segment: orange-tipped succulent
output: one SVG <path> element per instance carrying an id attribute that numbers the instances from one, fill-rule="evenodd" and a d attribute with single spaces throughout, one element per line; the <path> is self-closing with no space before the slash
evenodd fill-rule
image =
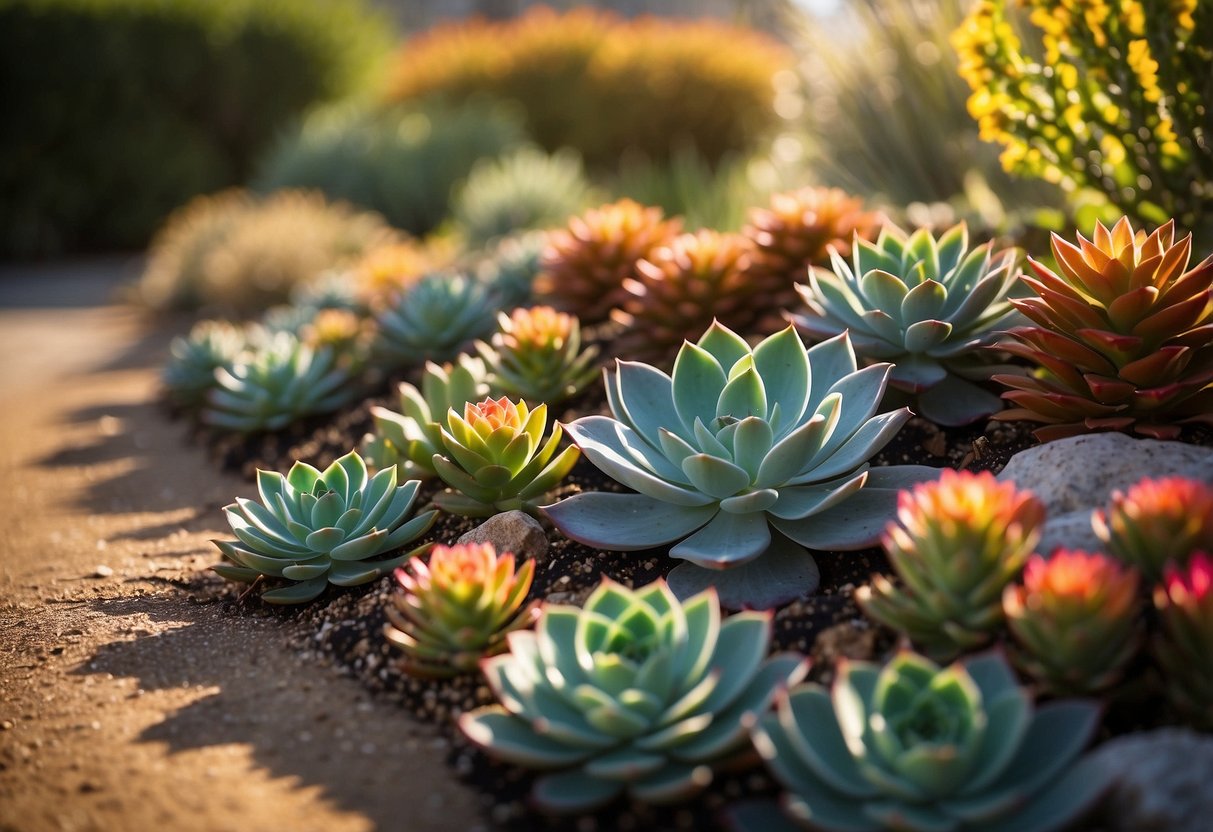
<path id="1" fill-rule="evenodd" d="M 1152 581 L 1160 580 L 1168 561 L 1184 566 L 1192 553 L 1198 550 L 1213 551 L 1213 487 L 1199 481 L 1178 477 L 1141 480 L 1126 491 L 1114 490 L 1109 507 L 1094 512 L 1091 521 L 1095 532 L 1113 555 L 1135 566 Z"/>
<path id="2" fill-rule="evenodd" d="M 1134 432 L 1157 438 L 1174 438 L 1186 421 L 1213 424 L 1213 254 L 1188 270 L 1192 243 L 1191 234 L 1176 242 L 1173 221 L 1150 233 L 1134 231 L 1127 219 L 1122 219 L 1110 230 L 1097 222 L 1092 241 L 1078 235 L 1078 246 L 1053 235 L 1052 248 L 1059 273 L 1034 260 L 1029 261 L 1037 276 L 1021 278 L 1036 296 L 1011 301 L 1037 325 L 1014 328 L 1003 348 L 1039 365 L 1031 376 L 999 375 L 993 377 L 1011 389 L 1002 396 L 1014 405 L 997 418 L 1029 420 L 1046 424 L 1034 432 L 1042 442 L 1092 431 Z"/>
<path id="3" fill-rule="evenodd" d="M 528 560 L 515 572 L 515 557 L 511 552 L 498 555 L 491 543 L 447 545 L 433 546 L 428 564 L 419 556 L 414 556 L 405 567 L 394 571 L 400 588 L 385 611 L 389 620 L 384 631 L 388 640 L 404 652 L 403 670 L 412 675 L 436 679 L 476 671 L 481 658 L 504 653 L 507 634 L 532 625 L 539 614 L 538 603 L 523 604 L 532 582 L 535 562 Z"/>
<path id="4" fill-rule="evenodd" d="M 638 262 L 635 277 L 625 280 L 623 285 L 628 295 L 621 308 L 612 312 L 612 317 L 628 329 L 618 345 L 619 353 L 631 359 L 668 363 L 686 339 L 695 341 L 715 320 L 742 334 L 755 334 L 757 322 L 770 310 L 770 300 L 748 277 L 753 247 L 752 241 L 738 234 L 705 230 L 683 234 Z"/>
<path id="5" fill-rule="evenodd" d="M 541 271 L 536 282 L 536 293 L 561 309 L 576 315 L 586 324 L 600 323 L 608 318 L 611 309 L 620 306 L 628 296 L 623 284 L 626 279 L 635 277 L 636 263 L 673 238 L 681 228 L 680 220 L 665 218 L 660 208 L 643 206 L 629 199 L 623 199 L 572 218 L 567 228 L 551 232 L 541 259 Z"/>
<path id="6" fill-rule="evenodd" d="M 577 394 L 598 376 L 597 347 L 582 348 L 580 323 L 575 316 L 560 312 L 546 305 L 532 308 L 518 308 L 508 315 L 503 312 L 498 314 L 499 327 L 490 344 L 480 341 L 475 344 L 489 371 L 489 382 L 492 388 L 508 395 L 554 405 Z"/>
<path id="7" fill-rule="evenodd" d="M 873 240 L 885 218 L 880 212 L 866 210 L 862 199 L 836 188 L 807 187 L 773 195 L 768 207 L 752 209 L 743 234 L 754 242 L 755 248 L 751 279 L 755 285 L 755 295 L 766 297 L 771 308 L 778 310 L 790 309 L 798 304 L 794 284 L 806 280 L 810 265 L 829 266 L 831 247 L 844 257 L 849 257 L 855 236 Z"/>
<path id="8" fill-rule="evenodd" d="M 1163 629 L 1156 652 L 1165 677 L 1165 689 L 1170 700 L 1177 710 L 1196 726 L 1204 730 L 1213 730 L 1213 632 L 1213 558 L 1207 552 L 1198 552 L 1192 556 L 1187 567 L 1182 569 L 1172 565 L 1167 568 L 1163 584 L 1156 588 L 1154 599 L 1162 621 Z"/>
<path id="9" fill-rule="evenodd" d="M 1046 508 L 1031 492 L 1017 490 L 1012 483 L 999 483 L 988 471 L 977 474 L 944 470 L 939 480 L 922 484 L 900 493 L 897 520 L 889 524 L 883 542 L 889 560 L 903 583 L 898 587 L 882 575 L 875 575 L 870 586 L 860 588 L 855 595 L 864 612 L 879 622 L 906 634 L 924 653 L 943 661 L 986 643 L 1003 623 L 1002 592 L 1016 578 L 1036 545 Z"/>
<path id="10" fill-rule="evenodd" d="M 1007 586 L 1002 602 L 1009 627 L 1020 648 L 1015 655 L 1016 663 L 1051 693 L 1062 695 L 1084 695 L 1104 691 L 1116 683 L 1140 644 L 1141 617 L 1138 597 L 1139 573 L 1109 556 L 1059 548 L 1048 560 L 1037 554 L 1028 559 L 1021 586 Z"/>

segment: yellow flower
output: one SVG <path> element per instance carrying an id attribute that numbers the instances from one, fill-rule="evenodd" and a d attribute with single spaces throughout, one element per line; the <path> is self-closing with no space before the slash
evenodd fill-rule
<path id="1" fill-rule="evenodd" d="M 1158 85 L 1158 77 L 1157 72 L 1160 65 L 1152 57 L 1147 39 L 1141 38 L 1130 41 L 1127 62 L 1137 77 L 1142 87 L 1143 96 L 1148 102 L 1157 103 L 1162 97 L 1162 92 Z"/>

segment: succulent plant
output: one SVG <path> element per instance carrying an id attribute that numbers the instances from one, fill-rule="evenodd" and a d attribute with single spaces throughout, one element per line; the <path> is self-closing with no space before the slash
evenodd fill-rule
<path id="1" fill-rule="evenodd" d="M 437 255 L 418 241 L 412 239 L 376 247 L 367 252 L 350 270 L 350 277 L 359 298 L 368 305 L 384 301 L 406 290 L 423 277 L 448 264 L 441 255 Z"/>
<path id="2" fill-rule="evenodd" d="M 400 411 L 396 412 L 380 406 L 373 406 L 370 411 L 374 422 L 374 432 L 363 438 L 362 453 L 370 464 L 378 469 L 397 465 L 400 476 L 423 479 L 436 476 L 432 456 L 444 452 L 439 421 L 451 409 L 461 410 L 466 403 L 480 401 L 488 395 L 487 371 L 481 359 L 461 353 L 453 363 L 440 365 L 428 361 L 422 377 L 420 390 L 410 383 L 399 384 Z"/>
<path id="3" fill-rule="evenodd" d="M 586 206 L 591 192 L 580 157 L 575 151 L 565 147 L 550 155 L 533 146 L 522 146 L 497 159 L 482 159 L 474 166 L 454 200 L 453 218 L 470 242 L 477 246 L 516 231 L 559 225 Z"/>
<path id="4" fill-rule="evenodd" d="M 787 788 L 782 807 L 799 824 L 818 830 L 857 832 L 900 830 L 904 832 L 1050 832 L 1066 825 L 1101 795 L 1109 780 L 1102 768 L 1078 756 L 1099 723 L 1099 708 L 1094 702 L 1064 699 L 1035 708 L 1001 654 L 986 654 L 943 668 L 914 653 L 902 652 L 882 667 L 864 662 L 842 662 L 831 692 L 813 683 L 798 686 L 779 702 L 777 712 L 761 717 L 753 733 L 754 744 L 778 780 Z"/>
<path id="5" fill-rule="evenodd" d="M 223 509 L 238 541 L 213 541 L 229 562 L 212 567 L 221 577 L 240 582 L 253 582 L 264 576 L 284 579 L 288 585 L 261 593 L 265 601 L 278 604 L 304 603 L 317 597 L 329 583 L 339 586 L 352 586 L 366 583 L 392 571 L 409 557 L 408 553 L 393 556 L 389 554 L 425 533 L 435 522 L 437 511 L 427 511 L 410 518 L 419 483 L 412 480 L 398 486 L 394 467 L 369 476 L 363 459 L 351 451 L 322 471 L 297 461 L 286 476 L 260 469 L 256 475 L 261 504 L 241 497 Z"/>
<path id="6" fill-rule="evenodd" d="M 558 811 L 586 811 L 626 792 L 636 800 L 657 803 L 684 800 L 710 783 L 713 765 L 744 749 L 747 718 L 766 710 L 779 689 L 800 679 L 806 669 L 800 657 L 783 654 L 766 659 L 771 633 L 770 614 L 747 612 L 722 619 L 718 601 L 710 589 L 681 603 L 661 580 L 634 591 L 605 579 L 581 608 L 562 605 L 546 605 L 535 630 L 510 633 L 510 653 L 485 660 L 481 668 L 501 704 L 464 715 L 458 724 L 465 735 L 491 755 L 523 766 L 551 770 L 536 781 L 533 794 L 539 805 Z"/>
<path id="7" fill-rule="evenodd" d="M 1095 694 L 1115 684 L 1140 644 L 1139 576 L 1136 570 L 1106 556 L 1075 550 L 1057 549 L 1048 560 L 1033 554 L 1024 570 L 1022 586 L 1007 586 L 1003 600 L 1007 623 L 1021 649 L 1015 656 L 1018 665 L 1052 694 Z"/>
<path id="8" fill-rule="evenodd" d="M 770 300 L 748 277 L 752 243 L 740 235 L 705 230 L 680 235 L 637 263 L 635 277 L 625 280 L 623 285 L 628 295 L 621 308 L 612 312 L 612 317 L 623 325 L 624 333 L 618 341 L 617 354 L 636 360 L 650 360 L 667 365 L 685 340 L 697 338 L 715 319 L 739 333 L 757 332 L 759 322 L 768 312 Z"/>
<path id="9" fill-rule="evenodd" d="M 937 469 L 911 465 L 869 469 L 868 462 L 910 416 L 906 409 L 874 416 L 890 369 L 886 363 L 859 370 L 846 333 L 807 350 L 790 326 L 751 349 L 743 338 L 715 322 L 696 344 L 684 343 L 670 376 L 646 364 L 623 361 L 607 377 L 607 397 L 613 416 L 584 416 L 566 427 L 571 437 L 596 467 L 639 494 L 581 493 L 543 510 L 563 533 L 588 545 L 613 550 L 639 550 L 676 543 L 669 554 L 689 561 L 670 574 L 678 592 L 700 580 L 719 587 L 725 606 L 769 606 L 813 589 L 817 574 L 803 546 L 824 550 L 859 549 L 874 543 L 894 508 L 898 487 L 936 476 Z M 728 571 L 703 573 L 700 568 Z"/>
<path id="10" fill-rule="evenodd" d="M 587 386 L 597 375 L 597 347 L 581 348 L 580 322 L 575 317 L 546 306 L 519 308 L 509 315 L 498 313 L 499 327 L 490 344 L 477 342 L 476 347 L 488 368 L 490 385 L 495 390 L 510 396 L 554 405 L 574 396 Z"/>
<path id="11" fill-rule="evenodd" d="M 1213 664 L 1208 660 L 1213 653 L 1213 558 L 1206 551 L 1193 554 L 1186 568 L 1180 568 L 1173 564 L 1167 568 L 1163 584 L 1156 588 L 1154 598 L 1163 626 L 1156 653 L 1166 679 L 1166 693 L 1173 706 L 1193 724 L 1203 730 L 1213 730 Z"/>
<path id="12" fill-rule="evenodd" d="M 221 367 L 215 371 L 216 387 L 209 391 L 200 419 L 206 424 L 226 430 L 243 433 L 280 429 L 306 415 L 331 412 L 349 401 L 356 391 L 349 369 L 338 362 L 336 354 L 327 347 L 315 349 L 288 332 L 280 332 L 268 337 L 265 343 L 229 366 Z"/>
<path id="13" fill-rule="evenodd" d="M 1168 561 L 1183 567 L 1192 552 L 1199 550 L 1213 552 L 1213 486 L 1190 479 L 1171 477 L 1157 479 L 1145 478 L 1124 491 L 1114 490 L 1109 507 L 1096 510 L 1092 516 L 1092 528 L 1111 554 L 1136 567 L 1151 581 L 1160 581 Z"/>
<path id="14" fill-rule="evenodd" d="M 482 263 L 479 276 L 500 299 L 501 309 L 507 309 L 529 305 L 533 302 L 535 282 L 540 271 L 541 256 L 547 245 L 547 234 L 543 231 L 532 231 L 503 238 L 492 248 L 489 258 Z"/>
<path id="15" fill-rule="evenodd" d="M 437 679 L 476 671 L 482 658 L 506 651 L 506 634 L 532 625 L 540 613 L 536 602 L 523 606 L 532 581 L 535 561 L 527 561 L 516 571 L 513 553 L 498 554 L 491 543 L 467 543 L 448 547 L 439 544 L 430 550 L 428 564 L 417 553 L 394 575 L 401 587 L 385 610 L 389 621 L 384 630 L 388 641 L 404 652 L 403 669 L 411 675 Z"/>
<path id="16" fill-rule="evenodd" d="M 205 320 L 194 325 L 187 336 L 174 338 L 170 346 L 170 357 L 162 371 L 162 382 L 169 399 L 176 405 L 190 409 L 198 408 L 204 403 L 207 393 L 218 385 L 214 374 L 218 368 L 234 364 L 247 348 L 247 337 L 243 329 L 224 321 Z"/>
<path id="17" fill-rule="evenodd" d="M 982 349 L 995 341 L 995 332 L 1016 312 L 1006 297 L 1017 276 L 1018 251 L 1010 250 L 993 255 L 993 242 L 969 250 L 967 226 L 961 222 L 936 239 L 927 228 L 907 235 L 895 226 L 885 225 L 874 243 L 856 237 L 851 265 L 835 251 L 831 253 L 832 270 L 809 269 L 809 285 L 796 285 L 810 313 L 792 318 L 800 330 L 816 341 L 849 331 L 857 353 L 863 360 L 894 362 L 890 385 L 913 395 L 917 413 L 943 425 L 967 424 L 1000 410 L 1000 399 L 972 382 L 989 378 L 993 371 Z"/>
<path id="18" fill-rule="evenodd" d="M 863 200 L 836 188 L 807 187 L 772 195 L 768 207 L 752 209 L 743 234 L 754 242 L 753 263 L 749 273 L 757 294 L 768 298 L 771 309 L 782 310 L 796 306 L 795 282 L 803 280 L 810 266 L 828 264 L 831 247 L 844 256 L 849 256 L 855 235 L 870 240 L 879 229 L 884 217 L 878 212 L 864 210 Z"/>
<path id="19" fill-rule="evenodd" d="M 1003 419 L 1023 419 L 1046 424 L 1034 432 L 1042 442 L 1092 431 L 1130 431 L 1161 439 L 1177 437 L 1184 422 L 1213 423 L 1213 255 L 1186 272 L 1192 245 L 1191 234 L 1176 243 L 1174 222 L 1168 222 L 1149 235 L 1133 229 L 1124 217 L 1110 230 L 1098 222 L 1091 242 L 1079 234 L 1077 247 L 1054 234 L 1051 246 L 1060 274 L 1033 260 L 1029 261 L 1038 278 L 1021 278 L 1036 296 L 1011 301 L 1037 325 L 1010 329 L 1011 342 L 1002 347 L 1040 366 L 1032 376 L 996 375 L 995 379 L 1011 389 L 1002 395 L 1015 406 L 997 415 Z"/>
<path id="20" fill-rule="evenodd" d="M 569 472 L 580 456 L 579 450 L 571 445 L 556 455 L 562 432 L 560 425 L 556 423 L 546 439 L 542 438 L 547 424 L 547 405 L 541 404 L 531 410 L 522 399 L 516 403 L 503 396 L 498 399 L 487 398 L 478 404 L 467 401 L 461 417 L 454 409 L 448 410 L 446 427 L 439 432 L 446 454 L 435 454 L 432 461 L 437 474 L 451 488 L 434 496 L 434 503 L 444 511 L 469 516 L 487 517 L 505 511 L 522 510 L 535 515 L 539 503 Z"/>
<path id="21" fill-rule="evenodd" d="M 909 636 L 917 647 L 936 659 L 948 659 L 987 642 L 1003 623 L 1002 592 L 1019 574 L 1038 542 L 1046 508 L 1031 492 L 1017 490 L 1013 483 L 998 483 L 990 472 L 974 473 L 944 470 L 936 482 L 924 483 L 898 496 L 897 522 L 889 524 L 883 543 L 888 559 L 904 584 L 898 587 L 882 575 L 874 575 L 871 584 L 856 591 L 856 600 L 868 616 Z"/>
<path id="22" fill-rule="evenodd" d="M 495 299 L 483 284 L 460 274 L 438 273 L 422 278 L 381 311 L 376 320 L 377 330 L 372 352 L 383 365 L 392 368 L 419 365 L 427 361 L 445 361 L 454 358 L 465 345 L 492 332 L 496 312 Z"/>
<path id="23" fill-rule="evenodd" d="M 628 296 L 622 282 L 635 275 L 636 263 L 673 238 L 681 226 L 677 219 L 666 220 L 659 208 L 642 206 L 631 200 L 623 199 L 571 218 L 567 228 L 550 231 L 541 262 L 541 271 L 536 283 L 536 291 L 539 297 L 564 311 L 577 315 L 584 324 L 595 324 L 606 320 L 612 308 L 622 305 Z"/>

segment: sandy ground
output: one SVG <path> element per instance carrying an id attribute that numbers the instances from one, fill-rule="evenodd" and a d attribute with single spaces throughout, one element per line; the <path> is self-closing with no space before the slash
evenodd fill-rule
<path id="1" fill-rule="evenodd" d="M 0 270 L 0 649 L 0 831 L 53 830 L 469 830 L 481 825 L 473 795 L 451 780 L 442 739 L 392 706 L 371 700 L 359 684 L 301 657 L 287 643 L 287 626 L 275 619 L 233 615 L 181 588 L 217 559 L 209 539 L 226 532 L 219 508 L 248 486 L 216 472 L 197 447 L 186 446 L 183 426 L 165 421 L 152 402 L 172 327 L 150 325 L 129 308 L 107 303 L 118 280 L 138 266 L 118 260 L 47 268 Z"/>

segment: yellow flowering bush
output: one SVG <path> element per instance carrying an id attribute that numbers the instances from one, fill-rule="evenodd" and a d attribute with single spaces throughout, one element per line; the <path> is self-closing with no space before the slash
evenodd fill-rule
<path id="1" fill-rule="evenodd" d="M 1003 145 L 1001 160 L 1006 170 L 1043 178 L 1071 191 L 1082 188 L 1102 192 L 1113 205 L 1142 222 L 1158 225 L 1173 217 L 1182 225 L 1213 232 L 1213 113 L 1205 104 L 1213 90 L 1213 4 L 1196 0 L 979 0 L 952 39 L 960 58 L 960 72 L 973 90 L 967 105 L 979 124 L 982 138 Z"/>

